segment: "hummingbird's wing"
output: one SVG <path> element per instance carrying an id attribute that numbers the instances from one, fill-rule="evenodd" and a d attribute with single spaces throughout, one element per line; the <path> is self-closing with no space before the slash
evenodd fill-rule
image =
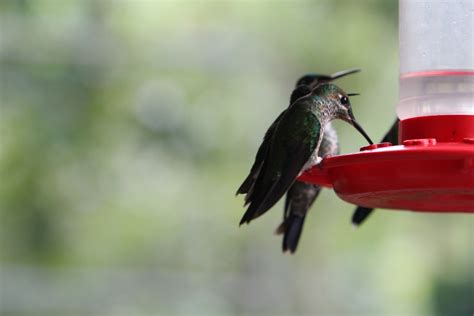
<path id="1" fill-rule="evenodd" d="M 248 193 L 245 199 L 247 205 L 251 196 L 250 192 L 253 186 L 263 163 L 267 154 L 271 137 L 273 136 L 275 129 L 279 121 L 283 116 L 287 110 L 284 110 L 277 118 L 272 124 L 265 134 L 263 141 L 258 150 L 255 159 L 255 161 L 247 177 L 236 192 L 236 195 Z M 290 105 L 300 98 L 312 92 L 310 86 L 300 85 L 294 89 L 291 95 L 290 100 Z"/>
<path id="2" fill-rule="evenodd" d="M 281 171 L 269 170 L 267 169 L 274 169 L 268 164 L 264 163 L 263 168 L 263 175 L 259 175 L 255 183 L 251 197 L 249 200 L 250 205 L 239 224 L 247 223 L 266 212 L 269 209 L 281 198 L 292 184 L 311 155 L 311 152 L 309 152 L 303 148 L 296 148 L 293 152 L 293 157 L 287 157 L 285 158 L 294 161 L 294 164 L 286 164 L 281 166 Z"/>
<path id="3" fill-rule="evenodd" d="M 272 138 L 268 154 L 258 175 L 252 190 L 252 193 L 248 200 L 250 204 L 240 223 L 248 223 L 253 219 L 263 214 L 275 204 L 285 193 L 293 183 L 318 144 L 321 127 L 320 123 L 317 117 L 308 110 L 305 105 L 295 104 L 289 108 L 281 119 Z"/>
<path id="4" fill-rule="evenodd" d="M 351 221 L 354 225 L 358 226 L 364 222 L 370 215 L 373 211 L 375 209 L 359 206 L 354 212 Z M 393 144 L 393 145 L 397 145 L 398 143 L 398 134 L 399 120 L 398 117 L 390 129 L 384 137 L 381 142 L 389 142 Z"/>
<path id="5" fill-rule="evenodd" d="M 285 109 L 277 118 L 272 124 L 266 132 L 262 142 L 257 152 L 254 163 L 251 168 L 249 174 L 238 189 L 235 195 L 249 193 L 255 181 L 262 166 L 266 156 L 267 156 L 268 150 L 270 144 L 270 140 L 272 137 L 277 126 L 279 121 L 286 111 Z"/>
<path id="6" fill-rule="evenodd" d="M 301 235 L 305 218 L 307 213 L 311 207 L 321 190 L 320 186 L 315 185 L 298 181 L 295 182 L 288 191 L 286 196 L 283 221 L 277 229 L 276 234 L 283 234 L 282 249 L 284 252 L 289 250 L 292 254 L 295 252 Z M 335 155 L 339 154 L 339 146 L 337 134 L 330 122 L 325 126 L 325 130 L 319 150 L 319 157 L 325 157 L 329 155 Z"/>

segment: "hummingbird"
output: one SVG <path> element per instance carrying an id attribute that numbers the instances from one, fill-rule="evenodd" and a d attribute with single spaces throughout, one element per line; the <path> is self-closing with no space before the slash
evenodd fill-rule
<path id="1" fill-rule="evenodd" d="M 302 231 L 304 222 L 306 215 L 321 191 L 321 187 L 316 185 L 299 181 L 295 181 L 286 194 L 283 216 L 283 221 L 277 228 L 275 234 L 283 234 L 282 247 L 283 252 L 289 251 L 294 254 L 297 248 Z M 330 82 L 347 75 L 355 73 L 360 71 L 360 69 L 348 69 L 330 75 L 312 74 L 305 75 L 298 80 L 296 84 L 296 88 L 291 95 L 290 104 L 294 102 L 305 89 L 297 88 L 303 86 L 310 88 L 322 83 Z M 329 155 L 338 155 L 340 152 L 337 134 L 330 121 L 326 125 L 319 151 L 319 156 L 323 158 Z"/>
<path id="2" fill-rule="evenodd" d="M 353 114 L 349 97 L 355 94 L 347 94 L 339 87 L 331 83 L 323 83 L 313 88 L 310 93 L 300 97 L 285 110 L 280 115 L 270 128 L 274 130 L 271 134 L 267 131 L 264 138 L 265 146 L 260 146 L 256 159 L 257 160 L 249 175 L 237 192 L 247 189 L 245 200 L 249 206 L 239 224 L 247 223 L 263 214 L 276 204 L 279 200 L 293 184 L 301 172 L 319 163 L 321 159 L 318 155 L 324 132 L 325 125 L 335 119 L 341 119 L 351 124 L 371 143 L 370 138 L 356 120 Z"/>
<path id="3" fill-rule="evenodd" d="M 290 105 L 294 103 L 298 99 L 310 93 L 314 87 L 322 83 L 327 83 L 347 75 L 360 72 L 360 69 L 350 69 L 337 72 L 331 75 L 317 74 L 307 74 L 297 80 L 295 87 L 290 98 Z M 252 166 L 248 176 L 244 181 L 235 194 L 247 194 L 254 184 L 260 169 L 263 163 L 268 150 L 270 141 L 280 120 L 287 110 L 284 110 L 271 125 L 266 132 L 262 143 L 257 152 L 253 166 Z"/>
<path id="4" fill-rule="evenodd" d="M 361 206 L 358 206 L 356 210 L 354 212 L 351 220 L 353 225 L 358 226 L 362 224 L 369 216 L 373 211 L 375 209 Z M 386 134 L 381 141 L 382 142 L 389 142 L 393 144 L 394 145 L 398 145 L 398 137 L 399 123 L 399 119 L 397 118 L 394 123 L 390 129 Z"/>
<path id="5" fill-rule="evenodd" d="M 282 224 L 274 231 L 278 234 L 283 234 L 282 250 L 285 252 L 289 249 L 291 253 L 295 253 L 302 230 L 305 217 L 307 212 L 312 205 L 319 194 L 321 188 L 320 186 L 299 181 L 295 181 L 288 191 L 286 197 L 284 211 L 284 218 Z M 297 99 L 311 92 L 311 89 L 319 84 L 333 81 L 347 75 L 359 72 L 361 69 L 347 69 L 330 75 L 322 74 L 307 74 L 298 79 L 296 83 L 295 88 L 291 95 L 290 104 L 294 103 Z M 339 154 L 339 146 L 337 134 L 330 122 L 326 126 L 319 152 L 319 156 L 324 157 L 328 155 L 335 155 Z M 281 115 L 268 130 L 251 170 L 250 174 L 237 193 L 246 193 L 258 174 L 256 171 L 258 167 L 262 162 L 261 156 L 266 149 L 268 141 L 272 134 Z"/>

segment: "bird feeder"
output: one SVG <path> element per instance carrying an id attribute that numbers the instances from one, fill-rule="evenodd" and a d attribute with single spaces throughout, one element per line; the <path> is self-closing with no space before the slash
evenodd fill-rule
<path id="1" fill-rule="evenodd" d="M 299 180 L 333 188 L 339 197 L 348 202 L 365 207 L 437 212 L 474 212 L 474 24 L 473 15 L 474 5 L 471 0 L 451 1 L 447 0 L 429 1 L 399 0 L 399 35 L 400 73 L 399 102 L 397 106 L 397 114 L 399 118 L 399 145 L 383 143 L 362 147 L 358 153 L 328 157 L 324 159 L 322 168 L 317 166 L 302 174 Z"/>

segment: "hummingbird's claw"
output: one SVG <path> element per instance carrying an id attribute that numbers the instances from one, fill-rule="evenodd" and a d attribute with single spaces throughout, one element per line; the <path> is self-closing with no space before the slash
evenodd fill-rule
<path id="1" fill-rule="evenodd" d="M 317 158 L 317 164 L 318 168 L 322 171 L 324 167 L 324 158 L 318 157 Z"/>

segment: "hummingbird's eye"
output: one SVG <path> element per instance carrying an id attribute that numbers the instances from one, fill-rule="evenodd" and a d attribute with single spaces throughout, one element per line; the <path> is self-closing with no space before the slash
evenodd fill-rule
<path id="1" fill-rule="evenodd" d="M 349 100 L 347 96 L 342 96 L 340 99 L 341 104 L 343 105 L 347 105 L 349 102 Z"/>

